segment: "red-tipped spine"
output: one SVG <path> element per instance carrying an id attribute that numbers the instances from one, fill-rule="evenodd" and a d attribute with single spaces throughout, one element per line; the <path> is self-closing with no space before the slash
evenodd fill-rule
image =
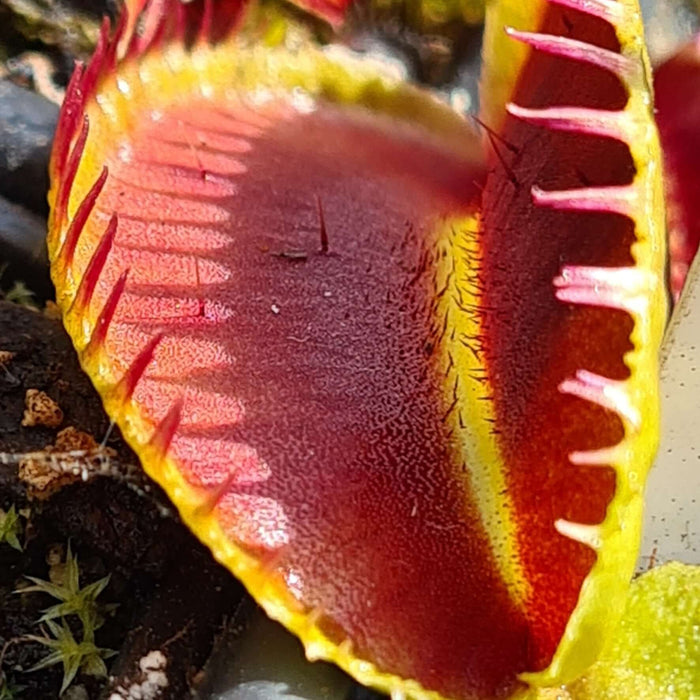
<path id="1" fill-rule="evenodd" d="M 108 174 L 108 169 L 105 165 L 100 175 L 79 206 L 71 222 L 59 253 L 58 258 L 63 266 L 67 269 L 71 266 L 78 241 L 89 216 L 93 209 L 97 199 L 105 184 Z"/>
<path id="2" fill-rule="evenodd" d="M 147 3 L 142 3 L 141 21 L 143 29 L 141 35 L 135 32 L 127 52 L 131 56 L 138 56 L 143 54 L 161 41 L 164 35 L 166 22 L 168 13 L 166 6 L 168 0 L 151 0 Z"/>
<path id="3" fill-rule="evenodd" d="M 197 43 L 202 44 L 206 44 L 211 41 L 214 9 L 212 0 L 204 0 L 202 17 L 197 37 Z"/>
<path id="4" fill-rule="evenodd" d="M 126 30 L 128 22 L 128 12 L 125 8 L 120 14 L 112 37 L 108 47 L 105 62 L 105 67 L 108 72 L 112 72 L 116 67 L 118 59 L 117 54 Z"/>
<path id="5" fill-rule="evenodd" d="M 212 513 L 222 499 L 237 481 L 237 476 L 235 471 L 228 475 L 223 482 L 199 489 L 199 502 L 196 507 L 197 514 L 204 515 Z"/>
<path id="6" fill-rule="evenodd" d="M 52 163 L 53 176 L 62 171 L 66 163 L 71 143 L 76 131 L 79 118 L 83 111 L 84 101 L 84 96 L 81 85 L 85 67 L 82 62 L 76 62 L 74 70 L 67 87 L 63 104 L 58 121 L 54 143 Z"/>
<path id="7" fill-rule="evenodd" d="M 92 57 L 86 69 L 82 83 L 83 92 L 87 95 L 93 95 L 100 76 L 105 73 L 105 64 L 111 50 L 110 45 L 110 37 L 111 27 L 109 18 L 105 17 L 102 23 L 97 43 Z"/>
<path id="8" fill-rule="evenodd" d="M 125 403 L 129 401 L 133 395 L 136 387 L 152 360 L 157 347 L 164 337 L 164 333 L 159 333 L 150 340 L 132 362 L 114 389 L 114 394 L 121 403 Z"/>
<path id="9" fill-rule="evenodd" d="M 144 53 L 150 50 L 163 45 L 165 43 L 171 20 L 169 13 L 164 13 L 159 19 L 156 29 L 153 35 L 152 40 L 144 49 Z"/>
<path id="10" fill-rule="evenodd" d="M 176 42 L 184 42 L 186 37 L 187 23 L 187 18 L 185 5 L 181 2 L 178 2 L 175 7 L 174 12 L 174 19 L 173 40 Z"/>
<path id="11" fill-rule="evenodd" d="M 129 3 L 128 14 L 126 6 L 123 10 L 122 16 L 126 16 L 127 20 L 123 35 L 120 40 L 121 44 L 118 49 L 120 59 L 129 57 L 135 49 L 138 39 L 139 32 L 138 27 L 143 8 L 148 0 L 133 0 Z"/>
<path id="12" fill-rule="evenodd" d="M 75 309 L 80 309 L 82 314 L 88 307 L 114 241 L 117 229 L 118 222 L 118 218 L 115 213 L 111 219 L 85 270 L 78 290 L 71 306 L 71 312 Z"/>
<path id="13" fill-rule="evenodd" d="M 220 8 L 215 18 L 211 38 L 213 44 L 224 40 L 232 34 L 239 26 L 244 15 L 244 9 L 248 4 L 247 0 L 226 0 L 226 2 L 220 2 L 216 8 Z"/>
<path id="14" fill-rule="evenodd" d="M 130 269 L 127 268 L 119 277 L 101 311 L 93 330 L 89 341 L 83 352 L 83 356 L 94 356 L 103 346 L 117 307 L 123 295 Z"/>
<path id="15" fill-rule="evenodd" d="M 165 416 L 155 429 L 149 441 L 149 445 L 156 451 L 160 459 L 165 458 L 175 435 L 181 423 L 184 404 L 184 400 L 180 397 L 170 408 Z"/>
<path id="16" fill-rule="evenodd" d="M 53 214 L 55 226 L 61 226 L 66 219 L 68 202 L 73 183 L 75 179 L 82 157 L 87 139 L 89 130 L 89 120 L 86 114 L 83 117 L 83 125 L 65 167 L 58 192 Z"/>

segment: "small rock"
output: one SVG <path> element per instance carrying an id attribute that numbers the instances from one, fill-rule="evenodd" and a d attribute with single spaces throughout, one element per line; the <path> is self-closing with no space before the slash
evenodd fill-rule
<path id="1" fill-rule="evenodd" d="M 78 430 L 73 426 L 68 426 L 57 434 L 55 442 L 51 449 L 57 452 L 83 451 L 88 452 L 96 450 L 100 447 L 92 435 L 83 431 Z M 111 457 L 116 455 L 114 450 L 105 447 L 104 449 Z"/>
<path id="2" fill-rule="evenodd" d="M 25 397 L 25 401 L 26 409 L 21 423 L 23 427 L 42 426 L 54 428 L 59 426 L 63 420 L 63 412 L 56 402 L 44 392 L 36 389 L 27 389 Z"/>
<path id="3" fill-rule="evenodd" d="M 58 107 L 47 99 L 22 88 L 7 80 L 1 80 L 0 85 L 0 194 L 12 201 L 22 204 L 37 213 L 46 214 L 48 210 L 46 196 L 49 186 L 48 165 L 52 142 L 58 116 Z"/>
<path id="4" fill-rule="evenodd" d="M 37 265 L 48 266 L 46 247 L 47 224 L 44 218 L 33 213 L 21 205 L 15 204 L 0 196 L 0 257 L 5 260 L 12 258 L 24 258 L 28 263 Z M 0 160 L 2 157 L 1 151 L 4 147 L 0 145 Z"/>
<path id="5" fill-rule="evenodd" d="M 46 500 L 63 487 L 79 480 L 85 481 L 108 468 L 110 462 L 117 454 L 114 449 L 98 444 L 93 436 L 72 426 L 68 426 L 58 433 L 54 443 L 45 447 L 40 451 L 25 454 L 19 463 L 18 477 L 26 484 L 28 496 L 33 499 Z"/>
<path id="6" fill-rule="evenodd" d="M 199 689 L 200 700 L 345 700 L 354 682 L 336 667 L 326 663 L 311 663 L 305 659 L 302 647 L 298 640 L 277 623 L 271 620 L 249 601 L 239 607 L 207 665 Z"/>
<path id="7" fill-rule="evenodd" d="M 43 457 L 29 456 L 19 461 L 18 478 L 26 485 L 28 498 L 43 501 L 47 500 L 65 486 L 79 481 L 81 477 L 68 473 L 63 473 L 52 468 L 51 464 Z"/>
<path id="8" fill-rule="evenodd" d="M 162 696 L 162 691 L 168 687 L 168 678 L 165 670 L 167 666 L 167 658 L 160 650 L 152 650 L 139 661 L 139 677 L 126 687 L 120 686 L 109 696 L 109 700 L 156 700 Z"/>

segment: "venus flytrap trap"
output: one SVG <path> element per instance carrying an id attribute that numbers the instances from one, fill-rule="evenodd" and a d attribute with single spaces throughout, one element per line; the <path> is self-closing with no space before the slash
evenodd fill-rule
<path id="1" fill-rule="evenodd" d="M 243 0 L 131 0 L 113 32 L 106 22 L 91 63 L 76 68 L 62 109 L 51 162 L 49 251 L 59 307 L 82 364 L 147 473 L 167 491 L 184 521 L 269 613 L 301 638 L 309 658 L 333 660 L 362 683 L 417 700 L 483 700 L 536 697 L 584 675 L 617 632 L 638 550 L 644 482 L 658 442 L 658 353 L 667 313 L 662 169 L 639 6 L 635 0 L 494 0 L 487 4 L 481 121 L 490 138 L 483 138 L 446 103 L 343 48 L 321 46 L 285 19 L 269 32 L 274 11 Z M 298 3 L 339 27 L 348 2 L 308 0 Z"/>

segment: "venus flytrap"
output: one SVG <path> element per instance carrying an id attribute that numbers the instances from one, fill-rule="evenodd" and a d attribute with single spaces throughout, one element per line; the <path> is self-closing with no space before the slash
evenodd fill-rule
<path id="1" fill-rule="evenodd" d="M 301 638 L 309 658 L 333 660 L 362 683 L 417 700 L 483 700 L 534 697 L 582 677 L 615 633 L 624 605 L 638 547 L 644 482 L 658 442 L 658 354 L 666 318 L 664 201 L 660 155 L 639 6 L 635 0 L 498 0 L 487 3 L 481 118 L 489 138 L 483 139 L 446 103 L 336 45 L 331 51 L 312 40 L 288 41 L 255 3 L 242 0 L 131 0 L 114 34 L 106 24 L 92 62 L 76 70 L 61 114 L 51 165 L 49 253 L 63 319 L 84 367 L 148 474 L 166 489 L 186 523 L 268 612 Z M 299 0 L 336 27 L 342 23 L 346 0 Z"/>

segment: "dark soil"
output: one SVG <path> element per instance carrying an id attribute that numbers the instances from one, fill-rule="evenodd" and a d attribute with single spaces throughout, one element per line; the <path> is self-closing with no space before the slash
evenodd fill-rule
<path id="1" fill-rule="evenodd" d="M 28 634 L 40 634 L 40 611 L 57 601 L 42 593 L 15 594 L 27 575 L 49 579 L 48 553 L 69 542 L 79 561 L 81 587 L 110 574 L 110 582 L 98 601 L 119 606 L 96 633 L 96 645 L 120 652 L 107 662 L 114 679 L 108 687 L 126 686 L 139 675 L 138 661 L 151 650 L 161 650 L 167 657 L 168 688 L 160 697 L 181 700 L 190 696 L 190 685 L 207 657 L 225 618 L 234 611 L 244 593 L 238 583 L 178 521 L 167 506 L 168 500 L 141 472 L 136 459 L 114 428 L 106 444 L 114 451 L 107 460 L 108 474 L 63 486 L 47 499 L 29 498 L 26 484 L 19 480 L 16 454 L 37 451 L 53 443 L 58 432 L 69 425 L 92 435 L 99 444 L 110 427 L 98 397 L 78 365 L 74 351 L 59 322 L 37 312 L 0 301 L 0 350 L 14 354 L 0 369 L 0 460 L 10 464 L 0 464 L 0 508 L 28 509 L 20 540 L 25 550 L 19 552 L 0 542 L 0 645 L 7 644 L 1 667 L 10 686 L 25 686 L 15 697 L 36 700 L 57 699 L 62 677 L 61 666 L 31 673 L 25 671 L 49 652 L 43 645 L 21 639 Z M 44 390 L 63 409 L 63 422 L 56 428 L 21 426 L 26 389 Z M 90 700 L 103 697 L 107 690 L 106 680 L 80 674 L 75 683 L 84 687 Z"/>

